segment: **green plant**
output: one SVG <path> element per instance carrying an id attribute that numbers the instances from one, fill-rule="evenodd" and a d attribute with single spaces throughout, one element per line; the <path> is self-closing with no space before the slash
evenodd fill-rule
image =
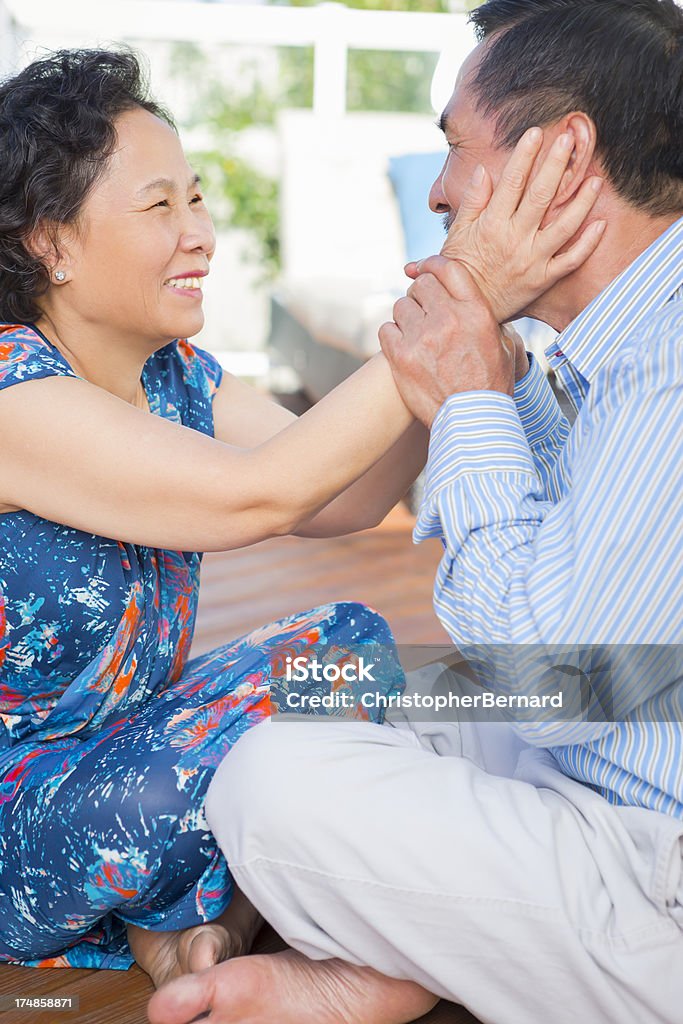
<path id="1" fill-rule="evenodd" d="M 194 97 L 184 117 L 184 127 L 199 127 L 208 131 L 213 141 L 212 148 L 198 148 L 190 151 L 187 156 L 200 173 L 215 224 L 220 227 L 234 227 L 247 229 L 253 241 L 251 256 L 262 266 L 265 279 L 275 276 L 280 266 L 279 217 L 279 191 L 277 181 L 256 168 L 239 153 L 240 133 L 256 126 L 273 125 L 277 106 L 275 92 L 264 83 L 254 62 L 247 60 L 242 63 L 236 76 L 242 86 L 230 89 L 205 74 L 206 54 L 195 44 L 184 43 L 174 46 L 171 58 L 172 73 L 188 84 L 187 92 Z M 195 88 L 198 81 L 204 83 L 200 89 Z"/>
<path id="2" fill-rule="evenodd" d="M 277 181 L 263 174 L 238 155 L 225 151 L 195 151 L 191 156 L 193 165 L 198 167 L 206 188 L 207 196 L 212 197 L 211 209 L 214 219 L 219 226 L 231 226 L 245 229 L 251 233 L 255 244 L 253 255 L 261 263 L 266 279 L 275 276 L 280 266 L 279 215 L 279 191 Z"/>

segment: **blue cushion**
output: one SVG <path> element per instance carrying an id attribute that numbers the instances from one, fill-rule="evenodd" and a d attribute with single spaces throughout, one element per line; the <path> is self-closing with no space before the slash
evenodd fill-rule
<path id="1" fill-rule="evenodd" d="M 445 234 L 442 217 L 431 212 L 428 205 L 429 190 L 441 171 L 445 157 L 444 151 L 436 153 L 415 153 L 389 158 L 389 174 L 398 200 L 405 241 L 405 257 L 407 261 L 417 260 L 439 252 L 445 239 Z"/>

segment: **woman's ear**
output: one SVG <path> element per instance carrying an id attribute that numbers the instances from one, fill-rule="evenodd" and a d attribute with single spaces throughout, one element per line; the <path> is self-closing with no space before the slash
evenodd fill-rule
<path id="1" fill-rule="evenodd" d="M 70 259 L 69 232 L 63 230 L 62 226 L 41 222 L 25 239 L 24 243 L 31 255 L 40 260 L 45 268 L 52 283 L 62 283 L 69 279 L 70 267 Z"/>
<path id="2" fill-rule="evenodd" d="M 575 141 L 573 152 L 556 194 L 554 205 L 561 206 L 572 198 L 587 178 L 596 172 L 595 157 L 597 134 L 594 122 L 586 113 L 578 111 L 566 115 L 556 127 L 557 134 L 570 133 Z"/>

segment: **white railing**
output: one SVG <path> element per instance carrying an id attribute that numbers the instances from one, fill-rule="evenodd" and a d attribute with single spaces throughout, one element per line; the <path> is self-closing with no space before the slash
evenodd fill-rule
<path id="1" fill-rule="evenodd" d="M 306 8 L 276 6 L 196 3 L 184 0 L 50 0 L 0 0 L 16 23 L 19 37 L 26 39 L 68 35 L 81 45 L 97 45 L 117 40 L 126 41 L 150 39 L 215 44 L 314 47 L 314 78 L 313 103 L 315 112 L 327 116 L 343 115 L 346 105 L 347 58 L 349 49 L 360 49 L 441 53 L 448 49 L 450 66 L 470 48 L 472 37 L 464 13 L 447 14 L 369 11 L 348 8 L 338 3 L 326 3 Z"/>

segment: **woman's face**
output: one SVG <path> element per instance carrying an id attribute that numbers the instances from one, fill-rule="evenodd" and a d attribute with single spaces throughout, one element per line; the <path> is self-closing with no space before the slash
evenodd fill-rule
<path id="1" fill-rule="evenodd" d="M 215 232 L 194 172 L 189 166 L 176 133 L 163 121 L 139 107 L 120 116 L 116 122 L 118 145 L 103 175 L 83 205 L 77 231 L 63 239 L 63 260 L 57 265 L 66 272 L 66 284 L 52 287 L 50 298 L 54 309 L 90 323 L 130 337 L 132 343 L 141 338 L 155 346 L 198 333 L 203 324 L 201 280 L 207 273 L 215 245 Z"/>

